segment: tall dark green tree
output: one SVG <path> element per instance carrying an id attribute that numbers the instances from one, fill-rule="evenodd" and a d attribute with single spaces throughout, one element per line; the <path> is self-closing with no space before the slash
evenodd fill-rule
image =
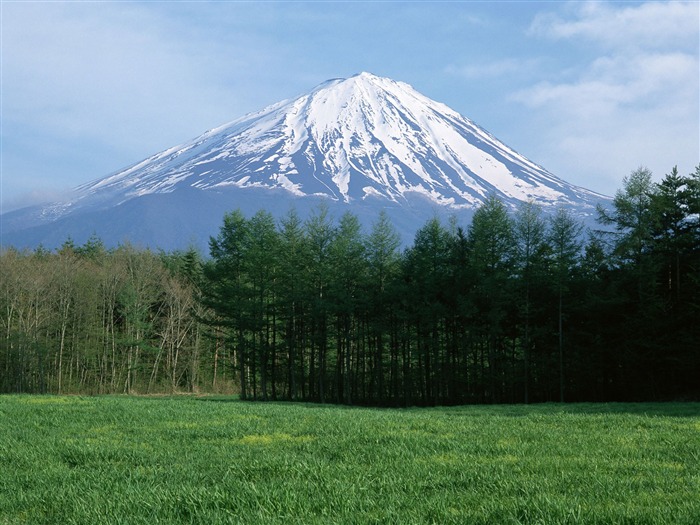
<path id="1" fill-rule="evenodd" d="M 670 299 L 675 302 L 679 302 L 683 287 L 681 279 L 686 257 L 693 249 L 697 235 L 698 221 L 691 212 L 692 204 L 692 180 L 688 177 L 681 177 L 676 166 L 660 183 L 655 185 L 655 191 L 651 193 L 650 210 L 653 222 L 651 228 L 653 248 L 661 260 L 662 270 L 662 281 Z"/>
<path id="2" fill-rule="evenodd" d="M 246 276 L 246 284 L 249 289 L 246 317 L 247 327 L 250 332 L 251 360 L 253 396 L 267 400 L 270 394 L 274 400 L 277 396 L 277 354 L 277 327 L 276 282 L 279 275 L 280 246 L 279 238 L 274 219 L 269 212 L 259 210 L 248 222 L 245 243 L 244 269 Z M 258 391 L 256 378 L 259 372 L 260 380 L 260 394 Z"/>
<path id="3" fill-rule="evenodd" d="M 416 234 L 413 245 L 406 255 L 405 274 L 408 281 L 409 301 L 409 313 L 413 330 L 416 338 L 418 382 L 421 398 L 424 403 L 435 403 L 444 395 L 442 379 L 445 373 L 445 347 L 442 329 L 447 311 L 447 295 L 450 267 L 450 234 L 436 217 L 426 223 Z M 405 368 L 411 367 L 409 362 Z"/>
<path id="4" fill-rule="evenodd" d="M 386 212 L 382 210 L 373 225 L 370 233 L 366 240 L 367 275 L 364 290 L 368 329 L 374 342 L 373 363 L 383 364 L 385 342 L 388 337 L 389 357 L 389 397 L 397 401 L 401 396 L 400 381 L 400 348 L 397 313 L 394 301 L 398 299 L 396 295 L 396 285 L 400 271 L 400 237 L 391 223 Z M 381 366 L 373 377 L 374 384 L 382 391 L 383 376 Z"/>
<path id="5" fill-rule="evenodd" d="M 211 322 L 225 330 L 228 342 L 234 346 L 234 357 L 238 371 L 241 399 L 247 399 L 251 393 L 249 379 L 250 357 L 245 336 L 245 310 L 247 298 L 245 278 L 246 244 L 248 237 L 248 223 L 239 209 L 225 215 L 218 236 L 210 238 L 210 250 L 211 260 L 204 266 L 205 284 L 203 296 L 203 303 L 215 313 Z"/>
<path id="6" fill-rule="evenodd" d="M 331 307 L 329 292 L 330 283 L 333 277 L 330 251 L 335 233 L 335 227 L 329 215 L 328 207 L 322 204 L 315 211 L 312 216 L 308 218 L 305 224 L 308 247 L 311 291 L 310 304 L 310 335 L 309 372 L 309 390 L 311 397 L 323 403 L 326 399 L 328 382 L 328 354 L 329 346 L 328 319 Z"/>
<path id="7" fill-rule="evenodd" d="M 564 298 L 569 291 L 574 269 L 578 263 L 583 245 L 581 235 L 583 227 L 581 223 L 574 218 L 570 211 L 564 208 L 559 208 L 555 214 L 550 220 L 548 239 L 551 250 L 551 256 L 552 270 L 557 300 L 557 339 L 559 379 L 559 401 L 564 403 L 565 390 L 564 324 L 565 315 L 564 308 Z"/>
<path id="8" fill-rule="evenodd" d="M 697 353 L 690 349 L 696 345 L 700 332 L 691 328 L 700 325 L 700 311 L 698 307 L 700 263 L 700 198 L 700 166 L 695 173 L 688 176 L 681 176 L 675 166 L 655 187 L 655 191 L 651 194 L 652 234 L 652 254 L 657 272 L 656 284 L 659 289 L 654 298 L 657 304 L 653 314 L 657 317 L 652 361 L 659 374 L 674 378 L 681 384 L 687 382 L 678 380 L 686 376 L 686 370 L 697 370 Z M 679 392 L 684 389 L 679 383 Z M 668 379 L 661 380 L 666 383 Z"/>
<path id="9" fill-rule="evenodd" d="M 514 238 L 513 223 L 503 203 L 492 195 L 475 213 L 468 231 L 468 238 L 470 250 L 470 270 L 479 276 L 474 289 L 477 313 L 484 342 L 482 346 L 482 364 L 484 348 L 486 353 L 487 367 L 482 369 L 488 379 L 487 402 L 502 402 L 505 393 L 503 388 L 506 370 L 506 322 L 510 309 L 513 305 L 511 293 L 512 278 L 514 274 L 513 260 L 514 256 Z"/>
<path id="10" fill-rule="evenodd" d="M 652 207 L 656 191 L 651 172 L 645 168 L 639 168 L 623 179 L 623 187 L 616 193 L 610 210 L 599 209 L 599 219 L 602 224 L 614 228 L 610 234 L 612 265 L 615 270 L 616 293 L 621 297 L 620 309 L 625 320 L 616 334 L 616 341 L 609 341 L 619 349 L 617 357 L 619 374 L 616 380 L 619 390 L 628 392 L 631 398 L 635 398 L 640 390 L 653 384 L 646 371 L 656 351 L 655 334 L 663 329 L 659 323 L 663 318 L 663 304 L 659 295 L 658 281 L 660 260 L 654 252 L 654 225 L 656 221 Z"/>
<path id="11" fill-rule="evenodd" d="M 623 179 L 623 188 L 617 191 L 613 200 L 612 209 L 598 208 L 598 220 L 604 225 L 614 227 L 611 233 L 613 249 L 612 253 L 617 259 L 617 265 L 630 265 L 636 269 L 637 279 L 637 288 L 639 299 L 643 299 L 644 291 L 649 283 L 643 280 L 652 273 L 650 268 L 651 260 L 644 256 L 652 250 L 654 218 L 651 205 L 655 189 L 652 180 L 652 173 L 646 168 L 639 168 Z"/>
<path id="12" fill-rule="evenodd" d="M 336 400 L 351 404 L 351 388 L 353 381 L 353 357 L 358 350 L 357 338 L 359 313 L 367 267 L 365 254 L 366 246 L 360 223 L 356 215 L 346 212 L 341 218 L 329 249 L 329 264 L 332 270 L 333 276 L 329 283 L 329 298 L 335 319 L 336 331 L 336 379 L 335 384 Z M 377 374 L 381 372 L 381 362 L 374 367 Z"/>
<path id="13" fill-rule="evenodd" d="M 530 201 L 523 204 L 517 209 L 514 220 L 515 259 L 521 298 L 520 302 L 523 328 L 522 338 L 524 389 L 524 402 L 528 403 L 530 399 L 529 391 L 530 379 L 530 360 L 532 352 L 532 338 L 533 294 L 541 283 L 545 271 L 547 250 L 546 239 L 546 223 L 542 216 L 542 211 L 540 207 Z"/>
<path id="14" fill-rule="evenodd" d="M 291 399 L 306 398 L 305 365 L 306 329 L 309 307 L 310 273 L 311 275 L 309 246 L 303 223 L 295 209 L 291 209 L 280 223 L 280 233 L 278 295 L 278 302 L 283 322 L 284 342 L 286 348 L 287 396 Z"/>

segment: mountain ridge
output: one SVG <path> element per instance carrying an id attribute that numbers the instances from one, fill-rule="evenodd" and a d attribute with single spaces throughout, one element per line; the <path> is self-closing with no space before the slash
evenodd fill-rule
<path id="1" fill-rule="evenodd" d="M 250 190 L 277 190 L 280 202 L 299 203 L 301 199 L 324 199 L 338 206 L 360 207 L 365 211 L 390 206 L 416 215 L 423 220 L 428 210 L 469 215 L 489 194 L 498 196 L 511 208 L 528 199 L 547 209 L 565 205 L 583 217 L 592 215 L 596 204 L 608 197 L 565 182 L 496 139 L 492 134 L 444 104 L 432 100 L 404 83 L 363 72 L 346 79 L 329 79 L 302 96 L 282 101 L 211 129 L 196 138 L 160 152 L 130 166 L 77 187 L 71 200 L 7 215 L 4 237 L 15 239 L 17 230 L 46 229 L 68 217 L 105 212 L 119 213 L 126 202 L 153 194 L 166 195 L 188 188 L 215 194 L 229 194 L 232 208 L 251 198 Z M 138 239 L 138 230 L 146 225 L 134 224 L 134 235 Z M 202 209 L 193 213 L 207 213 Z"/>

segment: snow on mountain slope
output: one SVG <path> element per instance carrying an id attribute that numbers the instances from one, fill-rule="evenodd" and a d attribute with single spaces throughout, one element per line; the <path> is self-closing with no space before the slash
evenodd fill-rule
<path id="1" fill-rule="evenodd" d="M 366 73 L 324 82 L 309 93 L 292 100 L 283 101 L 206 132 L 194 140 L 166 150 L 123 170 L 79 187 L 70 201 L 42 208 L 32 223 L 46 223 L 81 212 L 112 209 L 135 198 L 192 189 L 215 192 L 250 189 L 275 189 L 290 198 L 325 197 L 339 204 L 400 208 L 421 199 L 440 209 L 473 210 L 490 194 L 495 194 L 511 206 L 530 199 L 546 207 L 564 205 L 574 209 L 581 215 L 591 215 L 596 203 L 607 198 L 565 182 L 511 149 L 474 123 L 443 104 L 433 101 L 406 84 Z"/>
<path id="2" fill-rule="evenodd" d="M 203 189 L 220 188 L 225 186 L 282 188 L 298 196 L 322 194 L 346 202 L 379 195 L 397 203 L 410 191 L 423 194 L 437 203 L 457 207 L 476 205 L 493 192 L 508 201 L 534 200 L 543 204 L 578 204 L 601 196 L 566 183 L 514 151 L 466 118 L 447 107 L 424 96 L 406 84 L 364 73 L 349 78 L 326 81 L 308 94 L 290 101 L 284 101 L 207 132 L 190 142 L 171 148 L 122 171 L 78 188 L 82 199 L 99 193 L 119 195 L 123 199 L 150 193 L 169 192 L 182 185 Z"/>

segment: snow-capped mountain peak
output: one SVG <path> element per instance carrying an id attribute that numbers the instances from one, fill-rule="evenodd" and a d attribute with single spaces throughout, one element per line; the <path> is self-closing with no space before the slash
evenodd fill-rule
<path id="1" fill-rule="evenodd" d="M 228 186 L 282 188 L 297 196 L 322 195 L 347 203 L 374 197 L 382 197 L 397 203 L 410 194 L 420 194 L 439 204 L 458 208 L 478 205 L 488 194 L 495 193 L 508 202 L 533 200 L 544 205 L 574 203 L 584 197 L 597 197 L 593 193 L 571 186 L 511 149 L 474 123 L 443 104 L 433 101 L 404 83 L 363 72 L 349 78 L 326 81 L 310 92 L 295 99 L 281 102 L 207 132 L 192 141 L 169 149 L 124 170 L 80 188 L 80 196 L 88 197 L 100 192 L 118 193 L 123 200 L 150 193 L 170 192 L 184 185 L 202 189 L 222 188 Z"/>
<path id="2" fill-rule="evenodd" d="M 400 230 L 411 236 L 428 216 L 440 212 L 469 214 L 490 195 L 495 195 L 512 207 L 523 201 L 534 201 L 546 209 L 561 205 L 570 207 L 581 216 L 592 215 L 596 204 L 607 197 L 567 183 L 499 141 L 494 136 L 444 104 L 432 100 L 405 83 L 363 72 L 346 79 L 331 79 L 297 98 L 282 101 L 206 132 L 192 140 L 156 154 L 125 169 L 78 187 L 71 200 L 3 216 L 4 237 L 59 245 L 69 234 L 77 241 L 93 232 L 118 243 L 125 238 L 161 246 L 180 246 L 196 237 L 201 245 L 214 232 L 225 211 L 243 207 L 250 211 L 265 208 L 279 215 L 293 204 L 308 209 L 320 199 L 372 217 L 379 208 L 390 209 Z"/>

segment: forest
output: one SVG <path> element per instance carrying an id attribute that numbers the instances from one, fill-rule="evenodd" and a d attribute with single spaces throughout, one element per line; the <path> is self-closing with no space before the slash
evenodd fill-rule
<path id="1" fill-rule="evenodd" d="M 109 249 L 95 236 L 79 247 L 69 239 L 57 250 L 20 251 L 5 247 L 0 255 L 0 392 L 69 394 L 235 393 L 250 400 L 293 400 L 362 405 L 395 406 L 546 402 L 700 400 L 700 168 L 685 176 L 675 168 L 657 184 L 648 169 L 639 168 L 625 178 L 610 207 L 597 209 L 598 228 L 588 230 L 563 207 L 550 216 L 530 202 L 511 212 L 494 196 L 477 209 L 468 227 L 432 218 L 405 249 L 387 216 L 382 213 L 366 233 L 352 212 L 335 219 L 321 206 L 305 221 L 292 210 L 278 223 L 264 210 L 248 218 L 238 211 L 227 213 L 206 257 L 193 249 L 179 252 L 157 252 L 125 244 Z"/>

